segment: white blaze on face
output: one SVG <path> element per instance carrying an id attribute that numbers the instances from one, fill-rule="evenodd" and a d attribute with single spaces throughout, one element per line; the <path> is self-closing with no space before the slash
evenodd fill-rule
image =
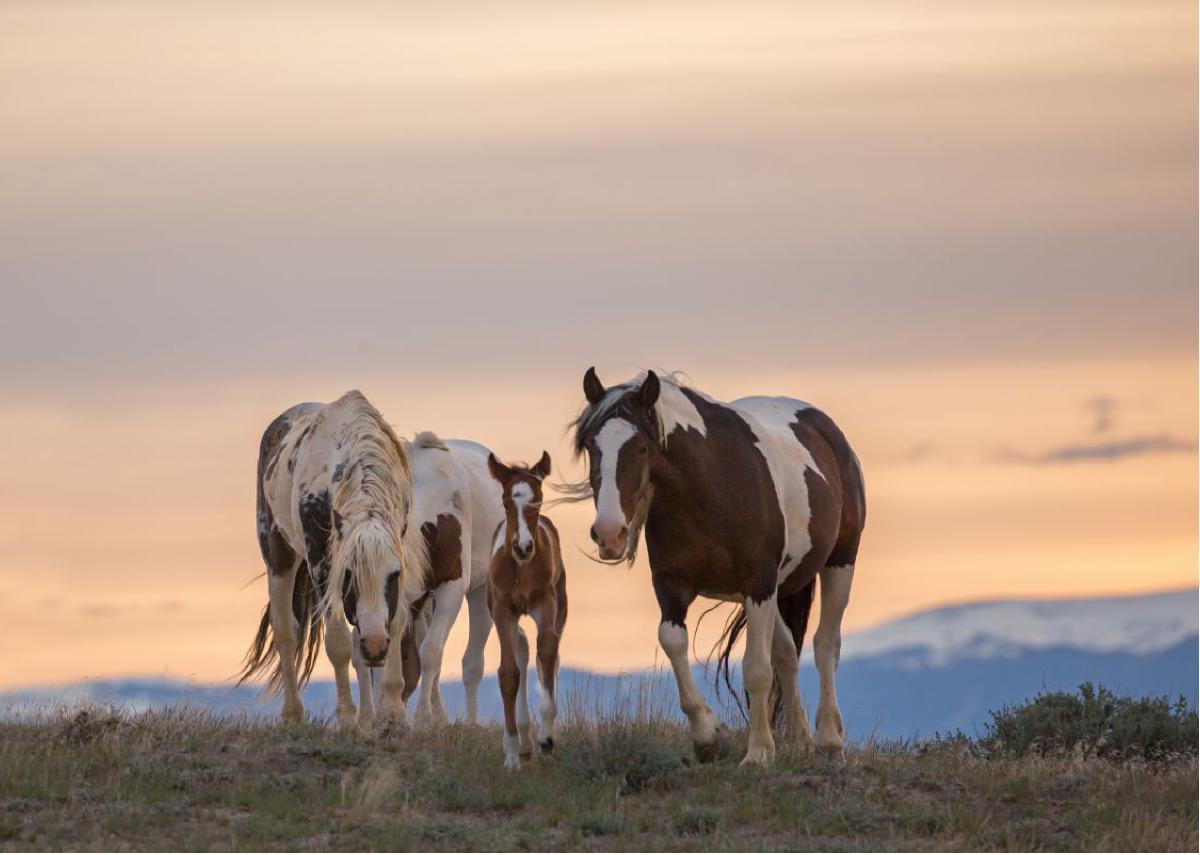
<path id="1" fill-rule="evenodd" d="M 617 531 L 628 524 L 621 507 L 619 490 L 617 482 L 617 469 L 620 450 L 636 433 L 634 426 L 624 419 L 613 418 L 606 422 L 598 433 L 596 439 L 597 452 L 600 457 L 600 484 L 596 499 L 596 513 L 595 527 L 598 533 Z"/>
<path id="2" fill-rule="evenodd" d="M 525 509 L 533 499 L 533 492 L 528 483 L 519 482 L 513 486 L 510 494 L 516 514 L 517 522 L 517 544 L 522 551 L 527 552 L 532 548 L 532 536 L 527 524 L 525 516 Z"/>

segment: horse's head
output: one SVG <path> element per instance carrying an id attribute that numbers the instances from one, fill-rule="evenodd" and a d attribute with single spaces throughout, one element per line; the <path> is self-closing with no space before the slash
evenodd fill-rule
<path id="1" fill-rule="evenodd" d="M 645 516 L 649 499 L 651 465 L 659 451 L 660 425 L 654 409 L 661 389 L 659 377 L 651 370 L 642 381 L 605 388 L 593 368 L 589 368 L 582 381 L 588 407 L 578 421 L 575 443 L 578 452 L 586 452 L 589 465 L 589 482 L 597 514 L 590 532 L 603 560 L 633 559 L 638 533 Z"/>
<path id="2" fill-rule="evenodd" d="M 383 665 L 390 647 L 390 628 L 399 610 L 402 565 L 395 537 L 375 519 L 366 519 L 356 526 L 336 544 L 334 566 L 341 592 L 343 609 L 348 620 L 358 629 L 360 652 L 365 663 L 373 667 Z"/>
<path id="3" fill-rule="evenodd" d="M 504 465 L 493 454 L 489 454 L 488 469 L 493 478 L 501 485 L 507 526 L 506 530 L 513 559 L 519 564 L 527 563 L 535 554 L 540 513 L 542 502 L 542 487 L 544 479 L 551 473 L 551 462 L 549 454 L 544 451 L 538 463 L 531 467 Z"/>

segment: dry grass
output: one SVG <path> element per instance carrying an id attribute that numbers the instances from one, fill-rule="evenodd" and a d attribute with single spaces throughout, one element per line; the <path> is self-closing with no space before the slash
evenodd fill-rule
<path id="1" fill-rule="evenodd" d="M 195 850 L 222 849 L 283 850 L 435 849 L 708 850 L 1197 850 L 1197 770 L 1194 758 L 1152 767 L 1078 757 L 987 759 L 950 747 L 867 746 L 852 750 L 845 766 L 784 752 L 771 770 L 739 770 L 732 760 L 707 766 L 686 763 L 687 736 L 668 720 L 617 715 L 596 726 L 575 715 L 561 733 L 559 758 L 536 761 L 516 775 L 502 772 L 498 729 L 457 725 L 366 744 L 317 723 L 291 727 L 182 711 L 127 716 L 91 710 L 0 726 L 0 849 Z"/>

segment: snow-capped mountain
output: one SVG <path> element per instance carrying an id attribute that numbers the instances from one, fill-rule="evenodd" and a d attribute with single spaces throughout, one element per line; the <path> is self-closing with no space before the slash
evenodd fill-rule
<path id="1" fill-rule="evenodd" d="M 1045 690 L 1071 690 L 1087 680 L 1123 693 L 1183 696 L 1194 706 L 1197 698 L 1198 648 L 1197 589 L 1142 596 L 1083 600 L 987 602 L 927 610 L 846 637 L 837 682 L 841 707 L 850 737 L 908 738 L 959 729 L 975 733 L 989 720 L 989 711 L 1023 701 Z M 262 698 L 256 688 L 193 684 L 163 679 L 88 681 L 65 686 L 0 693 L 0 717 L 81 702 L 117 704 L 136 709 L 184 704 L 220 712 L 277 713 L 278 700 Z M 662 671 L 617 676 L 564 668 L 558 681 L 564 705 L 589 712 L 619 708 L 633 697 L 650 698 L 663 709 L 674 709 L 677 699 L 672 675 Z M 335 701 L 332 683 L 318 680 L 305 689 L 306 706 L 312 714 L 330 714 Z M 480 691 L 480 712 L 483 717 L 499 718 L 501 711 L 495 676 L 488 676 Z M 814 713 L 819 685 L 807 649 L 800 680 L 803 700 Z M 465 706 L 461 682 L 442 680 L 442 692 L 449 715 L 457 716 Z M 717 708 L 735 716 L 729 703 L 717 696 L 712 673 L 696 665 L 697 682 L 706 689 Z"/>
<path id="2" fill-rule="evenodd" d="M 1197 589 L 1189 589 L 1149 595 L 1095 599 L 1036 601 L 994 601 L 952 606 L 925 611 L 847 636 L 843 643 L 842 662 L 888 654 L 904 654 L 908 668 L 937 667 L 965 658 L 1014 657 L 1024 652 L 1060 648 L 1097 653 L 1120 653 L 1146 655 L 1166 650 L 1199 633 Z"/>

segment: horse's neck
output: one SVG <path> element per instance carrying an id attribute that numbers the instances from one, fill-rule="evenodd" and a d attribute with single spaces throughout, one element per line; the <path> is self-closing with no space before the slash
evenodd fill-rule
<path id="1" fill-rule="evenodd" d="M 656 508 L 661 512 L 676 505 L 675 499 L 685 497 L 691 501 L 721 487 L 696 476 L 696 472 L 701 471 L 701 455 L 710 453 L 703 444 L 692 448 L 671 448 L 669 442 L 651 472 L 652 499 L 647 516 L 648 523 L 655 515 Z"/>

